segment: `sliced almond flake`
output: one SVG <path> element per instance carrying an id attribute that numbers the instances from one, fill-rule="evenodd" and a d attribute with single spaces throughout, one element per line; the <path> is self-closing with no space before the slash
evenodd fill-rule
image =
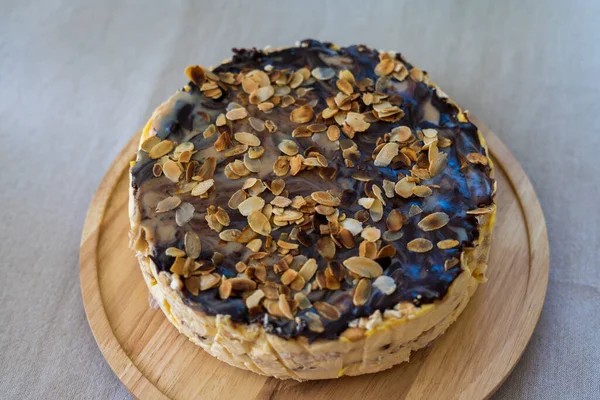
<path id="1" fill-rule="evenodd" d="M 320 204 L 315 207 L 315 211 L 319 214 L 327 216 L 331 215 L 335 213 L 336 209 L 330 206 L 327 206 Z"/>
<path id="2" fill-rule="evenodd" d="M 407 248 L 408 250 L 413 252 L 422 253 L 430 251 L 433 247 L 433 244 L 429 240 L 422 238 L 416 238 L 409 242 L 408 241 Z"/>
<path id="3" fill-rule="evenodd" d="M 273 173 L 277 176 L 284 176 L 289 172 L 290 168 L 289 159 L 285 156 L 280 156 L 275 162 L 273 166 Z"/>
<path id="4" fill-rule="evenodd" d="M 386 225 L 388 229 L 389 230 L 393 232 L 399 231 L 402 227 L 403 223 L 403 219 L 402 215 L 397 209 L 393 209 L 388 215 L 386 221 Z"/>
<path id="5" fill-rule="evenodd" d="M 141 143 L 140 147 L 143 151 L 148 152 L 161 141 L 160 137 L 156 136 L 152 136 L 150 137 L 149 137 Z"/>
<path id="6" fill-rule="evenodd" d="M 354 291 L 353 300 L 353 304 L 356 306 L 361 306 L 365 304 L 369 298 L 371 293 L 371 283 L 369 279 L 363 279 L 360 279 Z"/>
<path id="7" fill-rule="evenodd" d="M 370 127 L 370 123 L 366 122 L 363 115 L 355 112 L 348 112 L 345 121 L 354 131 L 359 132 L 364 132 Z"/>
<path id="8" fill-rule="evenodd" d="M 258 104 L 264 102 L 272 97 L 275 93 L 275 89 L 270 85 L 255 89 L 251 94 L 250 92 L 249 101 L 252 104 Z"/>
<path id="9" fill-rule="evenodd" d="M 362 230 L 361 235 L 362 238 L 370 242 L 375 242 L 380 239 L 381 235 L 381 232 L 377 227 L 369 226 Z"/>
<path id="10" fill-rule="evenodd" d="M 303 74 L 299 71 L 295 71 L 292 76 L 292 78 L 289 83 L 289 86 L 293 89 L 297 88 L 301 85 L 304 80 L 304 78 Z"/>
<path id="11" fill-rule="evenodd" d="M 480 164 L 486 166 L 488 163 L 487 156 L 486 158 L 483 154 L 477 153 L 469 153 L 466 157 L 466 158 L 470 163 L 475 164 Z"/>
<path id="12" fill-rule="evenodd" d="M 398 143 L 403 143 L 407 142 L 413 138 L 412 132 L 410 128 L 406 126 L 401 126 L 394 128 L 391 132 L 391 136 L 390 140 L 393 141 L 400 142 Z"/>
<path id="13" fill-rule="evenodd" d="M 228 281 L 231 285 L 233 290 L 235 291 L 244 292 L 256 289 L 257 283 L 247 278 L 241 277 L 236 277 L 234 278 L 228 279 Z"/>
<path id="14" fill-rule="evenodd" d="M 237 240 L 241 234 L 241 231 L 237 229 L 226 229 L 219 233 L 219 238 L 224 241 L 229 242 L 233 242 L 237 241 Z"/>
<path id="15" fill-rule="evenodd" d="M 248 223 L 251 229 L 257 233 L 263 236 L 268 236 L 271 232 L 271 227 L 269 221 L 266 216 L 259 211 L 252 211 L 248 217 Z"/>
<path id="16" fill-rule="evenodd" d="M 270 191 L 275 195 L 280 195 L 283 191 L 285 187 L 285 181 L 281 179 L 276 179 L 271 182 Z"/>
<path id="17" fill-rule="evenodd" d="M 201 250 L 201 243 L 200 239 L 196 233 L 192 232 L 186 232 L 184 239 L 184 245 L 187 256 L 192 259 L 196 259 L 200 256 Z"/>
<path id="18" fill-rule="evenodd" d="M 254 159 L 259 159 L 263 155 L 265 150 L 263 146 L 253 146 L 248 149 L 248 154 L 249 158 Z"/>
<path id="19" fill-rule="evenodd" d="M 324 302 L 315 302 L 313 305 L 316 310 L 322 317 L 332 321 L 338 320 L 341 316 L 340 311 L 334 306 L 328 303 Z"/>
<path id="20" fill-rule="evenodd" d="M 280 207 L 286 207 L 292 204 L 292 200 L 286 197 L 280 196 L 276 196 L 270 203 L 275 206 Z"/>
<path id="21" fill-rule="evenodd" d="M 351 232 L 353 236 L 356 236 L 360 234 L 363 229 L 363 226 L 361 222 L 353 218 L 347 218 L 340 222 L 341 226 Z"/>
<path id="22" fill-rule="evenodd" d="M 165 162 L 162 167 L 164 175 L 170 180 L 173 182 L 177 183 L 178 182 L 180 177 L 181 177 L 182 172 L 179 166 L 176 162 L 170 160 L 166 162 Z"/>
<path id="23" fill-rule="evenodd" d="M 229 226 L 230 224 L 230 220 L 229 216 L 225 210 L 221 207 L 218 207 L 217 212 L 214 214 L 218 221 L 220 223 L 224 226 Z"/>
<path id="24" fill-rule="evenodd" d="M 261 111 L 266 113 L 272 110 L 273 109 L 275 105 L 273 103 L 269 102 L 263 102 L 258 105 L 258 109 Z"/>
<path id="25" fill-rule="evenodd" d="M 299 152 L 299 148 L 296 142 L 295 142 L 291 140 L 284 139 L 279 143 L 278 147 L 280 151 L 289 156 L 291 156 L 295 155 Z"/>
<path id="26" fill-rule="evenodd" d="M 358 200 L 358 204 L 362 206 L 362 207 L 366 209 L 370 209 L 373 205 L 376 199 L 372 198 L 361 198 Z"/>
<path id="27" fill-rule="evenodd" d="M 312 312 L 307 312 L 304 314 L 304 318 L 306 318 L 307 322 L 308 328 L 313 332 L 319 333 L 324 331 L 324 327 L 319 315 L 316 314 Z"/>
<path id="28" fill-rule="evenodd" d="M 246 307 L 249 309 L 256 307 L 260 304 L 261 301 L 265 296 L 264 292 L 260 289 L 257 289 L 249 296 L 245 298 Z"/>
<path id="29" fill-rule="evenodd" d="M 238 159 L 230 163 L 227 167 L 235 174 L 240 177 L 243 177 L 249 175 L 251 171 L 245 166 L 243 161 Z"/>
<path id="30" fill-rule="evenodd" d="M 493 207 L 481 207 L 483 208 L 479 208 L 467 211 L 466 214 L 473 215 L 484 215 L 492 212 L 493 211 Z"/>
<path id="31" fill-rule="evenodd" d="M 417 82 L 422 82 L 424 78 L 424 74 L 423 71 L 418 68 L 414 67 L 410 70 L 409 74 L 411 78 L 412 79 Z"/>
<path id="32" fill-rule="evenodd" d="M 459 260 L 455 257 L 453 257 L 445 261 L 444 266 L 445 270 L 448 270 L 454 267 L 459 264 Z"/>
<path id="33" fill-rule="evenodd" d="M 307 260 L 299 271 L 299 275 L 307 282 L 310 281 L 316 272 L 318 267 L 315 258 L 311 258 Z"/>
<path id="34" fill-rule="evenodd" d="M 351 257 L 343 261 L 343 265 L 349 270 L 353 273 L 359 276 L 369 278 L 374 278 L 379 276 L 383 274 L 383 269 L 379 263 L 369 258 L 363 257 Z"/>
<path id="35" fill-rule="evenodd" d="M 317 242 L 317 250 L 321 256 L 327 259 L 332 259 L 335 257 L 336 249 L 335 245 L 332 239 L 328 235 L 320 238 Z"/>
<path id="36" fill-rule="evenodd" d="M 459 241 L 454 239 L 444 239 L 446 240 L 442 240 L 437 243 L 437 247 L 442 250 L 445 250 L 453 248 L 458 246 L 459 245 Z"/>
<path id="37" fill-rule="evenodd" d="M 384 179 L 383 182 L 383 189 L 387 198 L 393 198 L 395 194 L 395 186 L 394 182 Z"/>
<path id="38" fill-rule="evenodd" d="M 394 66 L 394 61 L 390 59 L 385 59 L 380 61 L 376 66 L 374 70 L 375 74 L 379 76 L 385 76 L 390 74 L 393 72 L 395 65 Z"/>
<path id="39" fill-rule="evenodd" d="M 209 179 L 199 183 L 196 187 L 192 190 L 191 195 L 196 196 L 200 196 L 208 192 L 208 190 L 212 188 L 214 185 L 214 179 Z"/>
<path id="40" fill-rule="evenodd" d="M 304 105 L 298 108 L 297 108 L 291 112 L 290 116 L 290 120 L 295 123 L 307 123 L 312 120 L 314 116 L 314 112 L 313 108 L 308 105 Z"/>
<path id="41" fill-rule="evenodd" d="M 382 238 L 384 241 L 390 243 L 390 242 L 394 242 L 401 239 L 402 238 L 404 233 L 402 231 L 398 231 L 394 232 L 388 230 L 383 233 Z"/>
<path id="42" fill-rule="evenodd" d="M 411 217 L 421 214 L 423 210 L 416 204 L 412 204 L 410 207 L 408 216 Z"/>
<path id="43" fill-rule="evenodd" d="M 375 166 L 381 167 L 385 167 L 389 165 L 394 157 L 399 153 L 398 143 L 391 142 L 384 145 L 377 155 L 374 162 Z"/>
<path id="44" fill-rule="evenodd" d="M 179 197 L 175 196 L 170 196 L 158 202 L 157 206 L 156 207 L 156 213 L 161 213 L 170 211 L 176 208 L 181 204 L 181 200 Z"/>
<path id="45" fill-rule="evenodd" d="M 314 68 L 311 72 L 311 75 L 318 80 L 328 80 L 334 77 L 335 76 L 335 72 L 332 68 L 326 67 L 316 67 L 318 68 Z"/>
<path id="46" fill-rule="evenodd" d="M 334 125 L 330 125 L 327 129 L 327 136 L 329 140 L 333 142 L 337 141 L 340 137 L 340 130 L 338 126 Z"/>
<path id="47" fill-rule="evenodd" d="M 195 84 L 196 86 L 200 86 L 205 82 L 206 78 L 206 76 L 204 68 L 198 65 L 193 65 L 195 66 L 189 66 L 185 69 L 185 73 L 189 80 Z"/>
<path id="48" fill-rule="evenodd" d="M 153 176 L 158 177 L 160 177 L 162 174 L 162 167 L 160 164 L 156 163 L 157 164 L 154 164 L 152 172 L 153 172 Z"/>
<path id="49" fill-rule="evenodd" d="M 234 138 L 239 142 L 245 145 L 250 146 L 259 146 L 261 143 L 260 139 L 255 135 L 251 133 L 247 132 L 239 132 L 234 134 Z"/>
<path id="50" fill-rule="evenodd" d="M 377 199 L 373 202 L 373 204 L 369 210 L 371 218 L 374 222 L 376 222 L 380 221 L 383 217 L 383 204 L 381 200 Z"/>
<path id="51" fill-rule="evenodd" d="M 383 275 L 373 281 L 372 286 L 388 296 L 395 292 L 397 286 L 393 278 L 389 276 Z"/>
<path id="52" fill-rule="evenodd" d="M 181 257 L 185 257 L 186 255 L 185 251 L 182 250 L 175 247 L 170 247 L 166 249 L 165 254 L 171 257 L 176 257 L 174 258 Z"/>
<path id="53" fill-rule="evenodd" d="M 335 207 L 339 206 L 341 202 L 340 199 L 327 192 L 323 191 L 317 191 L 319 192 L 315 192 L 311 193 L 311 198 L 316 202 L 323 205 Z"/>
<path id="54" fill-rule="evenodd" d="M 243 161 L 245 167 L 251 172 L 257 173 L 261 171 L 262 163 L 260 159 L 252 159 L 248 154 L 244 154 Z"/>
<path id="55" fill-rule="evenodd" d="M 183 226 L 189 222 L 193 218 L 195 210 L 194 206 L 191 203 L 183 202 L 176 211 L 175 215 L 175 219 L 178 226 Z"/>
<path id="56" fill-rule="evenodd" d="M 394 246 L 387 244 L 389 245 L 384 246 L 378 251 L 375 259 L 390 258 L 394 257 L 396 254 L 396 249 Z"/>
<path id="57" fill-rule="evenodd" d="M 414 182 L 409 181 L 406 177 L 405 177 L 395 184 L 395 192 L 400 196 L 404 198 L 408 198 L 413 195 L 412 191 L 415 186 L 416 186 Z"/>
<path id="58" fill-rule="evenodd" d="M 242 119 L 248 116 L 248 113 L 246 109 L 242 107 L 237 107 L 239 108 L 234 108 L 230 110 L 226 113 L 226 118 L 229 120 L 233 121 Z"/>
<path id="59" fill-rule="evenodd" d="M 249 197 L 240 203 L 237 208 L 240 213 L 244 216 L 249 216 L 252 212 L 262 210 L 265 204 L 265 200 L 260 197 Z"/>
<path id="60" fill-rule="evenodd" d="M 152 147 L 152 148 L 148 153 L 149 158 L 154 159 L 158 159 L 172 151 L 174 147 L 174 143 L 168 140 L 164 140 Z"/>
<path id="61" fill-rule="evenodd" d="M 351 83 L 345 80 L 340 79 L 336 81 L 336 85 L 339 90 L 347 95 L 351 95 L 354 91 L 353 87 Z"/>
<path id="62" fill-rule="evenodd" d="M 447 225 L 449 221 L 449 217 L 446 213 L 442 212 L 436 212 L 431 214 L 430 214 L 425 217 L 418 223 L 418 227 L 424 231 L 431 231 L 439 229 Z"/>
<path id="63" fill-rule="evenodd" d="M 432 189 L 426 186 L 422 186 L 418 185 L 420 186 L 415 186 L 412 191 L 413 191 L 413 194 L 419 197 L 427 197 L 431 195 L 432 195 Z"/>
<path id="64" fill-rule="evenodd" d="M 237 209 L 242 202 L 246 199 L 246 195 L 244 191 L 242 190 L 237 190 L 231 197 L 228 203 L 228 206 L 232 209 Z"/>
<path id="65" fill-rule="evenodd" d="M 258 252 L 262 246 L 262 240 L 257 238 L 250 241 L 245 246 L 255 252 Z"/>

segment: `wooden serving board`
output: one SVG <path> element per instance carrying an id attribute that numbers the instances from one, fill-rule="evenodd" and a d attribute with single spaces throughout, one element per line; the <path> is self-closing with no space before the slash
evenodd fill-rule
<path id="1" fill-rule="evenodd" d="M 94 336 L 106 360 L 118 377 L 134 396 L 143 399 L 331 399 L 486 399 L 501 385 L 521 356 L 533 332 L 541 311 L 547 286 L 549 267 L 549 247 L 544 217 L 533 187 L 519 164 L 503 144 L 489 129 L 476 121 L 487 140 L 496 168 L 498 213 L 488 271 L 489 282 L 480 287 L 459 319 L 445 334 L 430 346 L 413 354 L 412 361 L 380 373 L 332 380 L 307 382 L 281 381 L 234 368 L 212 357 L 181 335 L 167 320 L 160 309 L 150 309 L 147 289 L 133 253 L 128 247 L 128 165 L 137 149 L 139 134 L 122 150 L 102 181 L 88 211 L 82 235 L 80 257 L 80 275 L 84 306 Z"/>

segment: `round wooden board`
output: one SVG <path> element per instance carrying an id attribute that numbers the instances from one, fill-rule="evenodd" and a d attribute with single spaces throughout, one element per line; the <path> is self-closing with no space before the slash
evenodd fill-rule
<path id="1" fill-rule="evenodd" d="M 549 267 L 549 247 L 544 217 L 533 187 L 517 161 L 504 145 L 488 128 L 475 120 L 487 140 L 496 168 L 498 213 L 488 271 L 489 281 L 480 287 L 459 319 L 445 334 L 430 346 L 413 354 L 412 361 L 380 373 L 325 381 L 302 382 L 282 381 L 237 369 L 217 360 L 189 341 L 170 324 L 159 309 L 149 308 L 147 289 L 133 253 L 128 247 L 128 166 L 137 149 L 139 136 L 134 137 L 118 156 L 102 181 L 90 206 L 83 230 L 80 255 L 80 275 L 84 306 L 94 336 L 109 365 L 134 396 L 143 399 L 155 398 L 174 399 L 325 399 L 334 398 L 355 399 L 372 398 L 405 399 L 481 399 L 489 397 L 502 383 L 520 358 L 533 332 L 541 311 L 547 286 Z"/>

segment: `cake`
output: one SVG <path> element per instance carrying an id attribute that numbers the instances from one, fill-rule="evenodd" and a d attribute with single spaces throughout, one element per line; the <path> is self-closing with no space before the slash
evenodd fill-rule
<path id="1" fill-rule="evenodd" d="M 469 119 L 467 114 L 430 80 L 426 72 L 408 63 L 400 53 L 376 51 L 362 45 L 343 47 L 307 39 L 295 47 L 272 49 L 234 49 L 232 58 L 213 69 L 193 65 L 185 70 L 189 82 L 155 110 L 143 130 L 137 155 L 130 168 L 130 247 L 135 251 L 148 289 L 171 323 L 189 339 L 215 357 L 236 367 L 283 379 L 310 380 L 373 373 L 409 360 L 411 353 L 430 344 L 456 320 L 485 276 L 495 215 L 493 167 L 481 132 Z"/>

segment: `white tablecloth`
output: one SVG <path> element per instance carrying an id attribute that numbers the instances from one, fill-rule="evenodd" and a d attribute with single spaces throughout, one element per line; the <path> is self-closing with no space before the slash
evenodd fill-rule
<path id="1" fill-rule="evenodd" d="M 429 71 L 434 80 L 448 93 L 489 125 L 515 154 L 535 186 L 546 216 L 551 242 L 551 270 L 547 298 L 538 327 L 519 365 L 494 397 L 500 399 L 600 399 L 600 217 L 598 201 L 600 197 L 600 130 L 597 117 L 600 109 L 600 1 L 476 1 L 255 1 L 56 1 L 0 0 L 0 255 L 0 397 L 20 399 L 98 399 L 130 397 L 99 353 L 85 318 L 79 287 L 78 260 L 80 234 L 86 211 L 98 183 L 117 153 L 161 101 L 185 83 L 183 68 L 190 63 L 217 64 L 230 54 L 230 47 L 281 46 L 309 37 L 347 45 L 357 43 L 403 52 L 415 64 Z"/>

